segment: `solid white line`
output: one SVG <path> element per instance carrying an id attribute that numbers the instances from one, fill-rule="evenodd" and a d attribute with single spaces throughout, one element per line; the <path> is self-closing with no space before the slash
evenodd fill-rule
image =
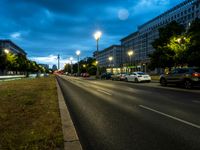
<path id="1" fill-rule="evenodd" d="M 99 89 L 97 91 L 101 92 L 108 95 L 113 95 L 103 90 Z"/>
<path id="2" fill-rule="evenodd" d="M 170 115 L 164 113 L 148 107 L 147 106 L 139 105 L 139 107 L 149 110 L 162 115 L 167 117 L 178 121 L 186 124 L 196 128 L 200 129 L 200 126 L 190 122 L 184 120 Z"/>

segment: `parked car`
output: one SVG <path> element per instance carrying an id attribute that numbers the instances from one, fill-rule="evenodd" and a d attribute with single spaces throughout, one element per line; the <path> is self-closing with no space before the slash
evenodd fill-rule
<path id="1" fill-rule="evenodd" d="M 177 68 L 173 70 L 167 74 L 162 74 L 160 77 L 160 84 L 163 86 L 167 86 L 169 84 L 184 85 L 184 87 L 188 89 L 193 87 L 195 85 L 200 85 L 200 68 Z"/>
<path id="2" fill-rule="evenodd" d="M 126 81 L 132 81 L 137 83 L 140 82 L 151 82 L 151 77 L 147 74 L 143 72 L 134 72 L 126 76 Z"/>
<path id="3" fill-rule="evenodd" d="M 84 73 L 83 72 L 82 77 L 89 77 L 90 76 L 89 73 Z"/>
<path id="4" fill-rule="evenodd" d="M 103 73 L 102 75 L 101 73 L 101 77 L 100 75 L 101 79 L 107 79 L 105 80 L 111 79 L 111 77 L 112 73 Z"/>
<path id="5" fill-rule="evenodd" d="M 123 81 L 126 79 L 127 74 L 125 73 L 117 73 L 119 74 L 115 74 L 111 75 L 111 78 L 112 80 Z"/>
<path id="6" fill-rule="evenodd" d="M 111 80 L 120 80 L 120 78 L 121 74 L 117 73 L 119 74 L 112 74 L 111 76 Z"/>
<path id="7" fill-rule="evenodd" d="M 125 81 L 126 80 L 126 76 L 129 74 L 125 73 L 121 73 L 120 76 L 120 81 Z"/>

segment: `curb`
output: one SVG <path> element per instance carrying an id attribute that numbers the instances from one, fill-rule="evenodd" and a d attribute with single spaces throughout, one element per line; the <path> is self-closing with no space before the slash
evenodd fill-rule
<path id="1" fill-rule="evenodd" d="M 57 80 L 56 81 L 57 91 L 58 95 L 58 99 L 60 112 L 61 118 L 62 127 L 64 142 L 64 150 L 82 150 L 82 146 L 81 145 L 78 137 L 73 123 L 68 110 L 67 106 L 66 106 L 64 98 L 61 90 Z"/>

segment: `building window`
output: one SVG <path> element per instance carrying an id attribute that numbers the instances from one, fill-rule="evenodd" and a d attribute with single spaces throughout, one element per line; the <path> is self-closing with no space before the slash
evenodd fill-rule
<path id="1" fill-rule="evenodd" d="M 184 14 L 187 14 L 187 11 L 185 9 Z"/>

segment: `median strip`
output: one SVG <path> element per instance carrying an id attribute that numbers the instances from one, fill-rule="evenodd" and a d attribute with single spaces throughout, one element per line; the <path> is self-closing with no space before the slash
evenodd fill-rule
<path id="1" fill-rule="evenodd" d="M 167 117 L 175 120 L 183 123 L 191 126 L 196 128 L 200 129 L 200 126 L 190 122 L 184 120 L 173 116 L 167 114 L 156 110 L 143 105 L 139 105 L 139 107 L 140 107 L 147 110 L 154 112 Z"/>

